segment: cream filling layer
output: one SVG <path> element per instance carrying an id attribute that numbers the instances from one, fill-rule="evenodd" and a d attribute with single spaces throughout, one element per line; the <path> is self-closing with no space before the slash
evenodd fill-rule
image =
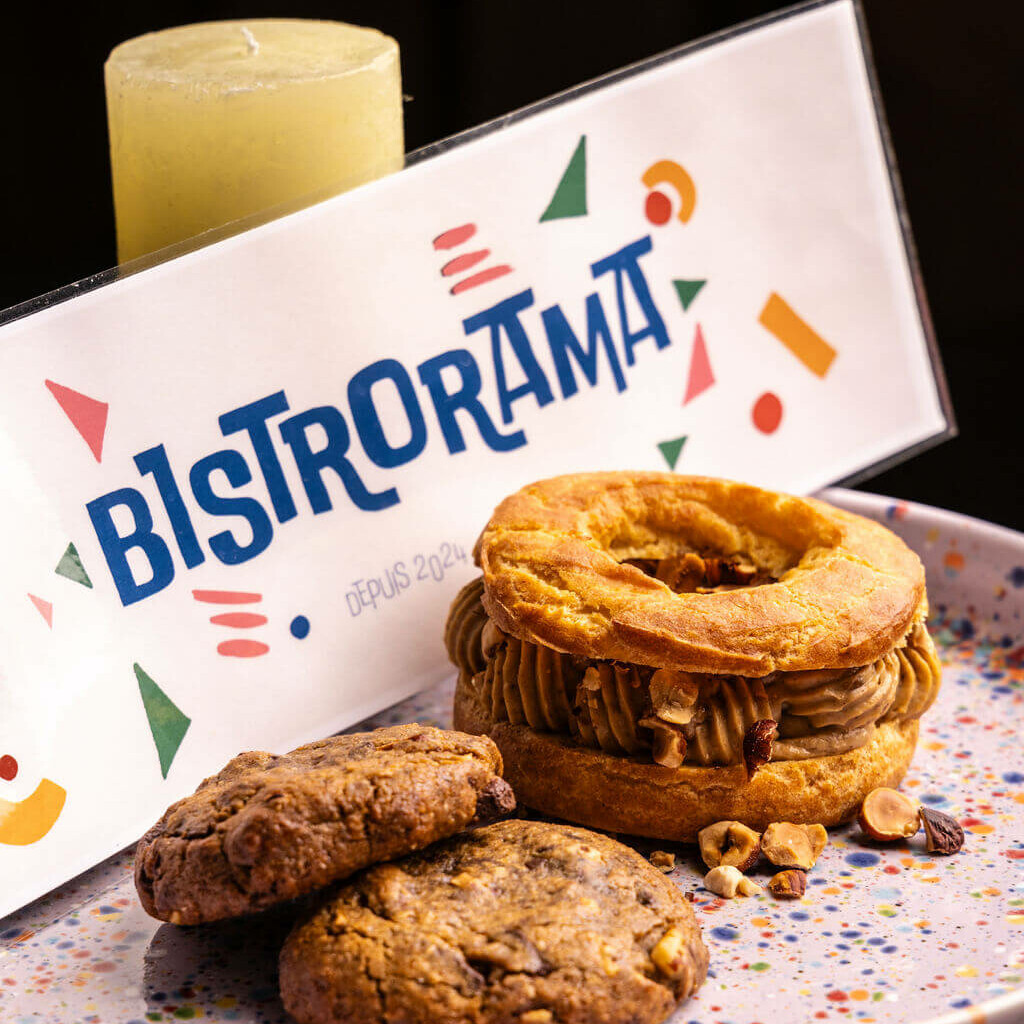
<path id="1" fill-rule="evenodd" d="M 932 705 L 941 681 L 941 665 L 923 620 L 916 622 L 898 647 L 874 663 L 851 669 L 780 673 L 761 678 L 688 673 L 578 658 L 503 633 L 490 621 L 482 605 L 483 581 L 478 579 L 463 589 L 452 607 L 446 629 L 446 643 L 452 661 L 467 675 L 494 720 L 527 725 L 534 730 L 574 735 L 581 744 L 618 755 L 649 756 L 663 764 L 727 765 L 743 762 L 743 739 L 754 722 L 770 719 L 778 724 L 771 759 L 792 760 L 840 753 L 867 744 L 880 721 L 916 719 Z"/>

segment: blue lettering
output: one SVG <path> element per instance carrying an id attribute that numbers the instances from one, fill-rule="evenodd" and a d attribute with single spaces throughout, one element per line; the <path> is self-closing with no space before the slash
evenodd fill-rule
<path id="1" fill-rule="evenodd" d="M 449 452 L 453 454 L 466 450 L 466 443 L 455 415 L 457 411 L 462 410 L 469 413 L 488 447 L 495 451 L 511 451 L 526 444 L 526 434 L 520 430 L 504 436 L 497 430 L 479 398 L 482 382 L 479 368 L 471 353 L 464 349 L 455 349 L 429 359 L 419 365 L 418 370 L 422 382 L 428 390 Z M 461 377 L 462 386 L 455 392 L 447 391 L 441 372 L 448 367 L 457 370 Z"/>
<path id="2" fill-rule="evenodd" d="M 424 450 L 427 439 L 426 427 L 412 381 L 402 364 L 394 359 L 383 359 L 369 365 L 354 375 L 348 384 L 348 400 L 354 424 L 366 455 L 380 468 L 393 468 L 413 460 Z M 374 384 L 386 380 L 393 381 L 411 429 L 410 441 L 398 448 L 391 445 L 385 435 L 373 398 L 372 389 Z"/>
<path id="3" fill-rule="evenodd" d="M 319 514 L 330 510 L 333 506 L 322 476 L 324 470 L 330 468 L 338 474 L 352 502 L 359 508 L 366 511 L 378 511 L 399 503 L 400 499 L 396 489 L 391 488 L 379 493 L 370 492 L 364 485 L 355 468 L 346 456 L 350 443 L 349 431 L 341 412 L 331 405 L 311 409 L 290 418 L 282 423 L 280 428 L 282 439 L 291 449 L 310 504 L 314 513 Z M 306 431 L 313 424 L 322 427 L 326 435 L 326 445 L 317 452 L 312 450 Z"/>
<path id="4" fill-rule="evenodd" d="M 599 340 L 605 352 L 618 393 L 626 389 L 626 382 L 599 295 L 594 293 L 586 297 L 587 348 L 583 348 L 560 307 L 554 305 L 542 311 L 541 315 L 564 399 L 576 394 L 579 388 L 569 360 L 570 352 L 592 387 L 597 383 Z"/>
<path id="5" fill-rule="evenodd" d="M 464 332 L 468 335 L 489 326 L 493 361 L 495 369 L 499 402 L 503 422 L 508 425 L 513 419 L 512 402 L 533 393 L 540 408 L 553 401 L 553 394 L 544 373 L 535 357 L 527 334 L 518 316 L 521 311 L 533 305 L 533 292 L 528 289 L 462 321 Z M 526 378 L 524 383 L 512 389 L 508 387 L 501 342 L 503 329 Z"/>
<path id="6" fill-rule="evenodd" d="M 162 590 L 172 582 L 175 570 L 169 548 L 162 538 L 153 531 L 153 519 L 145 498 L 140 492 L 132 488 L 121 488 L 87 503 L 86 508 L 123 605 L 127 606 Z M 152 571 L 152 579 L 143 583 L 136 583 L 125 553 L 132 548 L 139 548 L 146 556 Z M 135 527 L 131 533 L 122 537 L 116 532 L 111 511 L 116 506 L 126 506 L 133 516 Z"/>
<path id="7" fill-rule="evenodd" d="M 152 473 L 186 567 L 190 569 L 205 561 L 205 555 L 201 549 L 186 506 L 170 465 L 164 446 L 162 444 L 134 456 L 134 461 L 141 476 Z"/>
<path id="8" fill-rule="evenodd" d="M 273 528 L 270 518 L 258 501 L 250 497 L 222 497 L 213 492 L 210 477 L 216 471 L 221 470 L 233 489 L 251 482 L 252 474 L 246 461 L 240 452 L 233 450 L 222 450 L 205 457 L 194 464 L 189 475 L 190 486 L 197 502 L 204 511 L 214 516 L 237 515 L 248 521 L 253 536 L 249 545 L 239 545 L 230 531 L 226 530 L 209 538 L 210 551 L 224 564 L 234 565 L 254 558 L 268 547 L 273 537 Z"/>
<path id="9" fill-rule="evenodd" d="M 248 433 L 278 521 L 283 523 L 298 515 L 265 421 L 288 410 L 289 406 L 283 390 L 219 416 L 218 422 L 224 437 L 244 429 Z"/>
<path id="10" fill-rule="evenodd" d="M 633 365 L 635 361 L 634 346 L 648 337 L 653 338 L 658 349 L 663 349 L 671 344 L 664 322 L 652 299 L 646 280 L 638 262 L 639 257 L 651 251 L 653 245 L 649 235 L 590 265 L 594 279 L 610 271 L 614 272 L 618 308 L 623 337 L 627 365 Z M 646 319 L 646 325 L 637 331 L 630 330 L 627 318 L 625 302 L 625 283 L 627 279 Z"/>

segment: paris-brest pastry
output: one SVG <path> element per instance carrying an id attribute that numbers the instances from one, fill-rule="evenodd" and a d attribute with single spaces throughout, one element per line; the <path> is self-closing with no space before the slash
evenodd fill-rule
<path id="1" fill-rule="evenodd" d="M 918 719 L 936 697 L 941 670 L 925 624 L 927 605 L 923 567 L 914 553 L 888 529 L 818 500 L 781 494 L 725 480 L 656 473 L 608 472 L 557 477 L 525 487 L 498 505 L 474 551 L 482 574 L 459 593 L 449 614 L 445 642 L 459 673 L 453 714 L 456 729 L 490 735 L 504 754 L 505 772 L 521 803 L 557 817 L 612 831 L 688 842 L 709 823 L 732 819 L 760 829 L 775 821 L 835 824 L 852 817 L 870 789 L 897 784 L 907 770 L 918 737 Z"/>

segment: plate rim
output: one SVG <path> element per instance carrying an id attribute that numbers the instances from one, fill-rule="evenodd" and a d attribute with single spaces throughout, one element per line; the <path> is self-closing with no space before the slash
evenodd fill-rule
<path id="1" fill-rule="evenodd" d="M 886 512 L 895 504 L 905 508 L 920 519 L 971 531 L 1013 548 L 1020 548 L 1024 557 L 1024 533 L 1002 525 L 951 510 L 911 500 L 841 487 L 830 487 L 817 492 L 815 496 L 839 507 L 883 522 L 887 521 Z M 1014 989 L 977 1003 L 936 1016 L 908 1021 L 908 1024 L 1021 1024 L 1024 1008 L 1024 984 Z"/>

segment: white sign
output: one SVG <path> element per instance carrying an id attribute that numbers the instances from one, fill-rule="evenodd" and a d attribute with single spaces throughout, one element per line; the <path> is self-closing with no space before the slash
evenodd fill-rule
<path id="1" fill-rule="evenodd" d="M 945 431 L 946 423 L 918 307 L 852 4 L 845 0 L 805 10 L 675 56 L 466 143 L 393 176 L 44 310 L 0 329 L 0 544 L 0 913 L 9 911 L 135 839 L 164 809 L 243 748 L 283 750 L 339 729 L 447 675 L 441 625 L 454 592 L 472 574 L 471 545 L 498 499 L 529 481 L 559 472 L 636 467 L 730 476 L 799 492 L 817 488 Z"/>

